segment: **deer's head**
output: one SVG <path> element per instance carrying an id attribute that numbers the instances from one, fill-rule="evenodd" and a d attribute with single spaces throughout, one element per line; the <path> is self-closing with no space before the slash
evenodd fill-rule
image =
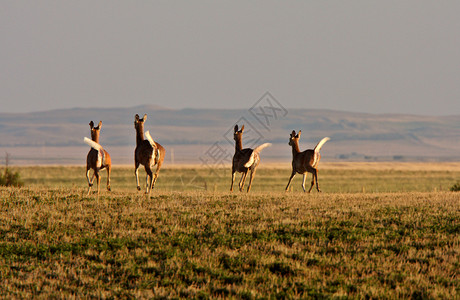
<path id="1" fill-rule="evenodd" d="M 301 131 L 300 129 L 297 135 L 295 131 L 296 130 L 293 130 L 290 135 L 289 143 L 287 143 L 291 146 L 298 144 L 298 141 L 301 135 Z"/>
<path id="2" fill-rule="evenodd" d="M 242 139 L 242 135 L 244 131 L 244 124 L 241 128 L 241 130 L 238 130 L 238 125 L 235 125 L 234 130 L 234 140 L 237 141 L 241 141 Z"/>
<path id="3" fill-rule="evenodd" d="M 141 119 L 138 114 L 135 115 L 134 126 L 137 132 L 138 131 L 140 130 L 143 134 L 144 122 L 145 122 L 147 118 L 147 114 L 144 114 L 143 118 Z"/>
<path id="4" fill-rule="evenodd" d="M 93 141 L 98 142 L 99 142 L 99 138 L 100 130 L 102 125 L 102 121 L 101 120 L 95 128 L 94 123 L 93 121 L 90 121 L 89 125 L 91 130 L 91 137 Z"/>

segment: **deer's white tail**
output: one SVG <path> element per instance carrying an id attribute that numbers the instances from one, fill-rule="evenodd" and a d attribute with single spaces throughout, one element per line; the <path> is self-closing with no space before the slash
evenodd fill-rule
<path id="1" fill-rule="evenodd" d="M 146 131 L 145 134 L 146 139 L 148 140 L 151 145 L 151 146 L 155 148 L 156 146 L 154 141 L 149 132 L 150 131 Z"/>
<path id="2" fill-rule="evenodd" d="M 145 134 L 146 139 L 148 140 L 150 144 L 153 148 L 152 157 L 151 155 L 152 160 L 151 160 L 154 164 L 158 163 L 158 162 L 160 158 L 160 152 L 154 141 L 149 132 L 150 131 L 146 131 Z"/>
<path id="3" fill-rule="evenodd" d="M 104 154 L 103 147 L 89 138 L 85 137 L 84 140 L 84 142 L 90 146 L 92 148 L 98 151 L 97 163 L 96 164 L 98 168 L 101 168 L 103 163 L 105 163 L 105 156 Z"/>
<path id="4" fill-rule="evenodd" d="M 90 146 L 92 148 L 98 151 L 102 151 L 103 150 L 102 146 L 97 143 L 86 137 L 84 137 L 84 142 Z"/>
<path id="5" fill-rule="evenodd" d="M 314 160 L 312 164 L 313 167 L 316 167 L 319 161 L 319 152 L 321 148 L 330 138 L 329 137 L 325 137 L 318 143 L 314 149 Z"/>
<path id="6" fill-rule="evenodd" d="M 247 168 L 249 167 L 253 164 L 255 159 L 255 155 L 261 152 L 263 149 L 272 145 L 271 143 L 265 143 L 261 145 L 260 145 L 254 149 L 248 161 L 248 162 L 243 166 Z"/>
<path id="7" fill-rule="evenodd" d="M 328 137 L 324 137 L 316 146 L 314 149 L 315 153 L 319 153 L 320 150 L 323 145 L 329 140 L 331 139 Z"/>

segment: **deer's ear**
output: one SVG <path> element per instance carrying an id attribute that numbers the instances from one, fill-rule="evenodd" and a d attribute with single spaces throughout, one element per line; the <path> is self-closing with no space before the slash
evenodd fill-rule
<path id="1" fill-rule="evenodd" d="M 292 136 L 290 137 L 294 137 L 296 134 L 295 130 L 293 130 L 290 135 Z"/>
<path id="2" fill-rule="evenodd" d="M 147 119 L 147 114 L 144 114 L 143 121 L 146 121 Z"/>
<path id="3" fill-rule="evenodd" d="M 98 126 L 99 130 L 100 129 L 102 125 L 102 121 L 99 121 Z"/>
<path id="4" fill-rule="evenodd" d="M 235 134 L 238 130 L 238 125 L 235 125 L 234 130 Z"/>
<path id="5" fill-rule="evenodd" d="M 298 138 L 300 138 L 301 134 L 301 130 L 300 129 L 297 135 Z"/>
<path id="6" fill-rule="evenodd" d="M 139 121 L 139 116 L 137 113 L 135 116 L 135 121 Z"/>
<path id="7" fill-rule="evenodd" d="M 89 125 L 92 130 L 94 126 L 94 122 L 92 121 L 90 121 Z"/>
<path id="8" fill-rule="evenodd" d="M 243 134 L 244 130 L 244 124 L 241 128 L 241 131 Z"/>

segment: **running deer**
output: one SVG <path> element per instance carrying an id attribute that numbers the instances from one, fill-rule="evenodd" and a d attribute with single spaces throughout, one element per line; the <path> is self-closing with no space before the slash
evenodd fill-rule
<path id="1" fill-rule="evenodd" d="M 138 172 L 139 165 L 142 164 L 147 174 L 146 177 L 146 194 L 149 194 L 153 188 L 158 177 L 160 169 L 165 157 L 165 149 L 158 143 L 153 140 L 148 131 L 145 134 L 146 139 L 144 139 L 144 123 L 148 117 L 146 113 L 141 120 L 137 113 L 135 116 L 134 126 L 136 131 L 135 166 L 135 172 L 137 189 L 141 190 L 139 183 Z M 157 165 L 155 174 L 153 174 L 152 170 L 155 165 Z"/>
<path id="2" fill-rule="evenodd" d="M 318 192 L 321 192 L 319 188 L 318 181 L 318 171 L 317 167 L 320 160 L 321 156 L 319 152 L 321 148 L 330 138 L 328 137 L 323 138 L 316 146 L 312 151 L 311 149 L 301 152 L 300 152 L 299 148 L 298 141 L 301 135 L 300 129 L 297 135 L 294 129 L 290 135 L 289 144 L 292 148 L 293 159 L 292 162 L 292 173 L 289 179 L 289 181 L 286 187 L 287 192 L 292 180 L 296 173 L 303 174 L 302 188 L 306 193 L 305 184 L 307 173 L 311 173 L 313 177 L 311 183 L 310 189 L 308 191 L 309 194 L 316 180 L 316 187 Z"/>
<path id="3" fill-rule="evenodd" d="M 243 173 L 241 179 L 239 183 L 239 190 L 243 191 L 244 186 L 247 174 L 248 174 L 249 170 L 251 171 L 249 183 L 247 191 L 248 192 L 250 191 L 254 175 L 255 175 L 256 169 L 260 161 L 259 153 L 265 148 L 271 145 L 270 143 L 265 143 L 253 149 L 248 148 L 242 149 L 242 135 L 244 131 L 244 124 L 239 131 L 238 129 L 238 125 L 235 125 L 234 130 L 235 149 L 235 153 L 233 157 L 232 170 L 232 181 L 230 191 L 233 191 L 233 186 L 236 174 L 236 172 Z"/>
<path id="4" fill-rule="evenodd" d="M 91 131 L 91 140 L 85 136 L 84 142 L 90 146 L 91 148 L 87 155 L 87 160 L 86 175 L 89 187 L 88 190 L 88 195 L 93 185 L 94 177 L 96 177 L 97 185 L 97 194 L 99 194 L 101 177 L 100 178 L 99 171 L 107 168 L 107 190 L 111 191 L 110 183 L 111 163 L 111 159 L 109 153 L 103 149 L 103 147 L 99 144 L 99 140 L 100 130 L 102 125 L 102 121 L 99 122 L 98 126 L 94 127 L 93 120 L 89 124 Z M 95 170 L 92 177 L 90 181 L 89 174 L 91 169 Z"/>

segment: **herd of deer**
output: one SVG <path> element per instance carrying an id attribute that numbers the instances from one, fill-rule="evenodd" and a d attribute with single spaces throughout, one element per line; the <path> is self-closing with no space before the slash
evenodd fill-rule
<path id="1" fill-rule="evenodd" d="M 154 141 L 148 131 L 144 132 L 144 123 L 147 118 L 147 113 L 141 118 L 136 113 L 134 123 L 134 127 L 136 131 L 135 166 L 135 173 L 137 189 L 141 190 L 139 183 L 138 170 L 141 163 L 144 167 L 146 172 L 146 194 L 149 194 L 154 187 L 165 156 L 165 149 L 158 143 Z M 302 188 L 306 193 L 305 184 L 307 173 L 312 173 L 312 178 L 311 185 L 308 191 L 309 193 L 316 182 L 316 190 L 320 192 L 318 181 L 318 166 L 321 156 L 319 152 L 321 148 L 329 139 L 328 137 L 323 138 L 314 148 L 301 152 L 299 148 L 298 142 L 301 135 L 301 130 L 297 133 L 293 130 L 290 135 L 289 144 L 292 148 L 292 172 L 285 190 L 288 191 L 289 187 L 294 176 L 298 173 L 303 175 Z M 110 191 L 111 158 L 109 154 L 99 143 L 99 137 L 102 124 L 101 120 L 96 127 L 92 121 L 89 123 L 91 131 L 91 139 L 85 137 L 84 142 L 88 144 L 91 148 L 87 155 L 86 177 L 89 185 L 88 194 L 89 194 L 93 185 L 94 178 L 96 178 L 97 188 L 97 194 L 99 194 L 101 177 L 99 171 L 107 169 L 107 190 Z M 232 179 L 230 191 L 233 191 L 233 186 L 236 174 L 236 172 L 243 173 L 239 183 L 239 190 L 243 191 L 246 178 L 249 171 L 251 172 L 247 192 L 250 191 L 253 179 L 256 169 L 260 162 L 260 152 L 265 148 L 271 145 L 270 143 L 265 143 L 253 149 L 247 148 L 243 149 L 242 144 L 242 137 L 244 130 L 244 124 L 239 131 L 238 124 L 234 128 L 235 151 L 232 164 Z M 90 180 L 90 174 L 91 168 L 94 172 Z M 155 175 L 152 170 L 156 164 Z"/>

